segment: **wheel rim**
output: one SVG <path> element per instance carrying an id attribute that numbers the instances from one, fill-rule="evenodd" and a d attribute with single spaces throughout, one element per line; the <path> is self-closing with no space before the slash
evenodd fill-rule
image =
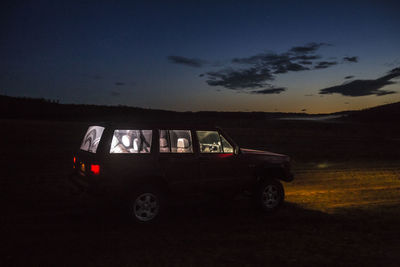
<path id="1" fill-rule="evenodd" d="M 133 212 L 135 216 L 139 221 L 143 221 L 143 222 L 151 220 L 155 218 L 158 213 L 159 209 L 159 206 L 157 198 L 154 194 L 150 193 L 144 193 L 139 196 L 135 200 L 133 208 Z"/>
<path id="2" fill-rule="evenodd" d="M 279 205 L 280 200 L 280 196 L 278 187 L 274 185 L 267 185 L 264 189 L 263 191 L 262 198 L 263 205 L 267 208 L 274 208 Z"/>

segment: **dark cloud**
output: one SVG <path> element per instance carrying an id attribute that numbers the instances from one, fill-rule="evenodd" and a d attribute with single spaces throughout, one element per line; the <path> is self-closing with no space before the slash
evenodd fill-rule
<path id="1" fill-rule="evenodd" d="M 223 86 L 230 89 L 242 89 L 247 85 L 251 85 L 250 88 L 263 86 L 269 81 L 274 80 L 275 75 L 284 74 L 290 72 L 306 71 L 312 69 L 313 61 L 321 58 L 321 56 L 316 54 L 317 51 L 320 47 L 329 44 L 321 43 L 310 43 L 303 46 L 296 46 L 283 53 L 274 53 L 270 52 L 257 54 L 249 57 L 239 58 L 233 58 L 231 62 L 235 64 L 248 65 L 247 69 L 225 71 L 219 72 L 211 72 L 207 74 L 210 79 L 206 82 L 212 86 Z M 326 68 L 334 64 L 323 62 L 316 66 L 319 68 Z M 254 77 L 256 80 L 252 81 L 250 80 Z M 231 83 L 233 79 L 235 82 Z"/>
<path id="2" fill-rule="evenodd" d="M 300 56 L 295 56 L 290 59 L 295 60 L 314 60 L 319 59 L 322 57 L 318 55 L 302 55 Z"/>
<path id="3" fill-rule="evenodd" d="M 372 95 L 380 96 L 397 93 L 395 91 L 381 90 L 384 86 L 394 84 L 395 82 L 389 80 L 400 76 L 400 68 L 395 68 L 390 71 L 385 75 L 381 77 L 374 80 L 355 80 L 344 84 L 326 88 L 325 89 L 321 89 L 319 94 L 330 94 L 337 93 L 346 96 L 350 96 L 354 97 Z"/>
<path id="4" fill-rule="evenodd" d="M 281 70 L 283 69 L 287 69 L 287 71 L 291 71 L 308 70 L 308 68 L 301 65 L 309 65 L 313 63 L 312 61 L 316 60 L 321 58 L 321 56 L 314 53 L 322 46 L 327 44 L 321 43 L 311 43 L 304 46 L 297 46 L 292 48 L 286 52 L 280 54 L 278 53 L 263 53 L 255 55 L 250 57 L 242 58 L 234 58 L 231 63 L 247 64 L 258 65 L 269 68 L 275 71 L 279 70 L 278 73 L 286 73 Z"/>
<path id="5" fill-rule="evenodd" d="M 281 74 L 286 73 L 290 71 L 298 71 L 309 70 L 309 68 L 299 64 L 295 63 L 289 63 L 287 64 L 283 64 L 278 67 L 274 72 L 274 74 Z"/>
<path id="6" fill-rule="evenodd" d="M 300 61 L 297 63 L 304 65 L 312 65 L 313 63 L 314 62 L 310 61 L 302 60 L 304 61 Z"/>
<path id="7" fill-rule="evenodd" d="M 354 57 L 345 57 L 344 56 L 343 61 L 347 62 L 356 63 L 358 62 L 358 57 L 356 56 L 352 56 Z"/>
<path id="8" fill-rule="evenodd" d="M 288 53 L 277 54 L 275 53 L 264 53 L 245 58 L 234 58 L 231 63 L 249 65 L 249 68 L 237 70 L 231 69 L 228 71 L 225 70 L 217 72 L 211 72 L 207 73 L 209 79 L 207 83 L 212 86 L 222 86 L 231 89 L 239 89 L 260 87 L 264 87 L 270 81 L 274 80 L 276 74 L 283 74 L 289 72 L 293 72 L 306 70 L 310 69 L 306 66 L 292 61 L 292 56 Z M 265 91 L 265 95 L 271 91 Z M 259 94 L 262 94 L 261 90 Z"/>
<path id="9" fill-rule="evenodd" d="M 351 75 L 350 75 L 343 78 L 346 79 L 351 79 L 355 77 Z"/>
<path id="10" fill-rule="evenodd" d="M 273 53 L 261 53 L 263 54 L 258 54 L 250 57 L 242 58 L 236 58 L 232 59 L 233 64 L 234 63 L 247 64 L 260 64 L 265 66 L 266 65 L 272 65 L 270 66 L 279 65 L 285 63 L 290 62 L 290 54 L 286 53 L 279 54 Z"/>
<path id="11" fill-rule="evenodd" d="M 314 69 L 324 69 L 332 66 L 337 64 L 337 62 L 333 61 L 320 61 L 322 62 L 318 62 L 316 66 L 315 65 Z"/>
<path id="12" fill-rule="evenodd" d="M 300 111 L 305 112 L 307 111 L 307 109 L 303 109 Z"/>
<path id="13" fill-rule="evenodd" d="M 277 88 L 264 89 L 258 90 L 254 90 L 249 93 L 253 94 L 279 94 L 287 90 L 285 89 L 287 88 L 281 87 Z"/>
<path id="14" fill-rule="evenodd" d="M 317 43 L 313 42 L 308 44 L 307 44 L 303 46 L 296 46 L 290 49 L 289 51 L 294 53 L 305 54 L 312 53 L 316 51 L 322 46 L 325 46 L 330 44 L 322 43 Z"/>
<path id="15" fill-rule="evenodd" d="M 122 86 L 126 84 L 123 82 L 115 82 L 115 85 L 120 86 Z"/>
<path id="16" fill-rule="evenodd" d="M 256 54 L 252 56 L 239 58 L 234 58 L 230 61 L 233 65 L 229 68 L 225 68 L 199 75 L 200 77 L 207 76 L 207 85 L 214 86 L 220 86 L 229 89 L 242 91 L 257 88 L 265 88 L 262 90 L 250 91 L 250 93 L 263 94 L 282 92 L 285 90 L 271 90 L 274 88 L 266 88 L 266 86 L 270 86 L 269 82 L 274 80 L 277 75 L 292 72 L 305 71 L 315 69 L 327 68 L 336 64 L 336 61 L 321 61 L 316 63 L 315 61 L 321 59 L 321 56 L 316 53 L 321 46 L 330 45 L 325 43 L 317 43 L 313 42 L 302 46 L 296 46 L 291 48 L 285 52 L 281 53 L 277 53 L 269 52 Z M 185 63 L 178 62 L 185 65 L 188 59 L 185 58 Z M 179 58 L 180 62 L 184 60 Z"/>
<path id="17" fill-rule="evenodd" d="M 286 73 L 290 71 L 297 71 L 308 70 L 309 68 L 301 64 L 301 62 L 294 62 L 294 61 L 303 57 L 296 57 L 298 56 L 293 57 L 290 53 L 284 53 L 280 54 L 272 53 L 266 53 L 262 54 L 258 54 L 250 57 L 244 58 L 233 58 L 232 63 L 252 65 L 257 68 L 267 68 L 271 70 L 275 74 L 281 74 Z M 304 65 L 309 65 L 308 62 Z M 319 58 L 313 56 L 312 58 Z M 306 58 L 310 58 L 312 57 L 304 57 Z"/>
<path id="18" fill-rule="evenodd" d="M 172 63 L 176 64 L 180 64 L 192 67 L 202 67 L 205 63 L 206 62 L 200 59 L 183 57 L 181 56 L 168 56 L 168 60 Z"/>
<path id="19" fill-rule="evenodd" d="M 400 67 L 396 67 L 398 68 L 395 68 L 389 71 L 388 73 L 389 74 L 383 77 L 393 77 L 389 79 L 396 78 L 399 76 L 400 71 Z"/>
<path id="20" fill-rule="evenodd" d="M 230 69 L 226 69 L 215 72 L 210 72 L 206 73 L 208 77 L 207 84 L 211 86 L 221 86 L 230 89 L 236 90 L 240 89 L 253 88 L 258 88 L 263 87 L 267 85 L 266 81 L 270 81 L 274 79 L 273 75 L 270 72 L 267 68 L 262 69 L 256 68 L 248 68 L 250 69 L 236 70 Z"/>

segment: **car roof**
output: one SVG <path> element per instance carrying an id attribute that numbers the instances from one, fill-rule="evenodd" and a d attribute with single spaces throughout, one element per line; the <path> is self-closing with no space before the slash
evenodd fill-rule
<path id="1" fill-rule="evenodd" d="M 133 127 L 137 129 L 171 129 L 182 130 L 187 129 L 202 130 L 221 129 L 215 125 L 209 124 L 205 124 L 185 123 L 187 122 L 181 123 L 156 123 L 130 122 L 114 122 L 104 121 L 102 122 L 97 122 L 89 123 L 89 125 L 98 126 L 102 126 L 106 128 L 128 128 L 128 127 L 132 129 Z"/>

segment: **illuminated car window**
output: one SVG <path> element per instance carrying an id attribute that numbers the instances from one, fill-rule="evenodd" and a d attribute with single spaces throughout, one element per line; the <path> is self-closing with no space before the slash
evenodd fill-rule
<path id="1" fill-rule="evenodd" d="M 86 151 L 93 153 L 96 153 L 100 140 L 104 130 L 104 127 L 98 126 L 90 126 L 87 131 L 81 144 L 80 149 Z"/>
<path id="2" fill-rule="evenodd" d="M 171 152 L 170 144 L 169 140 L 168 131 L 166 130 L 160 130 L 159 133 L 159 147 L 160 153 L 167 153 Z"/>
<path id="3" fill-rule="evenodd" d="M 189 130 L 160 130 L 160 153 L 193 153 L 193 148 L 191 135 L 191 131 Z"/>
<path id="4" fill-rule="evenodd" d="M 110 149 L 110 153 L 132 153 L 136 154 L 141 153 L 150 153 L 151 149 L 152 135 L 152 130 L 115 130 L 114 132 Z"/>
<path id="5" fill-rule="evenodd" d="M 222 147 L 219 134 L 217 131 L 196 131 L 197 135 L 199 141 L 200 153 L 221 153 L 222 151 Z"/>
<path id="6" fill-rule="evenodd" d="M 234 151 L 233 147 L 221 134 L 220 136 L 222 144 L 224 154 L 225 153 L 233 153 Z"/>

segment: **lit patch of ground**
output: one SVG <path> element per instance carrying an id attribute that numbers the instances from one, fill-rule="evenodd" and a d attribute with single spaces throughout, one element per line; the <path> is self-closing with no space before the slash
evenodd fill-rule
<path id="1" fill-rule="evenodd" d="M 331 213 L 338 207 L 366 207 L 372 205 L 391 205 L 400 203 L 400 170 L 396 169 L 348 169 L 346 170 L 317 170 L 303 171 L 297 174 L 296 180 L 291 183 L 285 184 L 287 201 L 296 203 L 305 208 L 309 208 Z"/>

